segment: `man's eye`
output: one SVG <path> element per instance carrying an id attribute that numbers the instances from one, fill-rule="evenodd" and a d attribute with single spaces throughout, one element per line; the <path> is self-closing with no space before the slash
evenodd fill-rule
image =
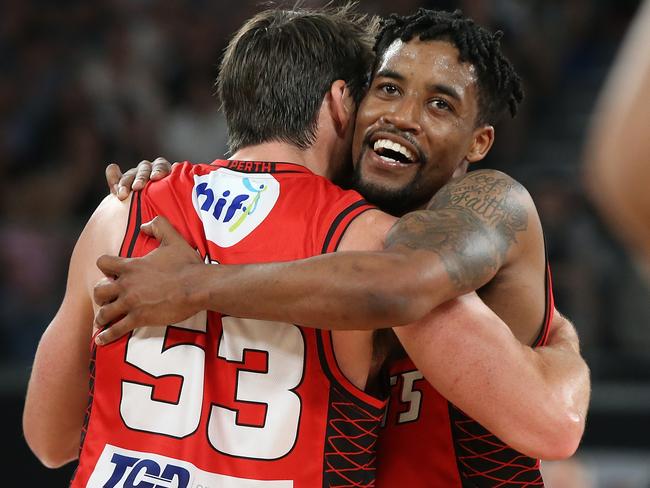
<path id="1" fill-rule="evenodd" d="M 398 91 L 397 87 L 395 85 L 386 83 L 388 84 L 383 84 L 379 86 L 379 90 L 384 93 L 388 95 L 393 95 L 397 93 Z"/>
<path id="2" fill-rule="evenodd" d="M 435 108 L 441 110 L 447 110 L 447 111 L 451 110 L 451 107 L 445 100 L 441 99 L 435 99 L 431 101 L 431 105 Z"/>

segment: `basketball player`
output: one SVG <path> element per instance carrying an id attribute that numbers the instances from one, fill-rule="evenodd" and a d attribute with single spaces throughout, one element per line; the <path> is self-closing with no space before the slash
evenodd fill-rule
<path id="1" fill-rule="evenodd" d="M 426 210 L 405 215 L 392 229 L 386 241 L 389 253 L 330 255 L 298 263 L 243 267 L 195 265 L 195 256 L 162 220 L 149 227 L 165 246 L 142 260 L 125 261 L 103 257 L 99 264 L 107 275 L 119 277 L 97 287 L 95 297 L 104 305 L 97 319 L 101 325 L 127 314 L 104 333 L 108 340 L 135 325 L 167 323 L 200 307 L 219 309 L 235 315 L 256 316 L 330 328 L 382 327 L 418 318 L 426 307 L 478 286 L 489 305 L 514 324 L 513 332 L 521 342 L 540 346 L 545 342 L 553 308 L 545 262 L 543 240 L 537 215 L 529 196 L 516 182 L 498 172 L 480 171 L 455 180 L 440 190 Z M 532 352 L 510 337 L 500 336 L 512 349 L 534 354 L 509 362 L 510 349 L 485 349 L 484 364 L 474 355 L 474 367 L 484 375 L 477 380 L 471 364 L 453 361 L 468 348 L 465 340 L 477 340 L 469 323 L 463 335 L 431 322 L 395 329 L 402 343 L 440 393 L 465 410 L 460 412 L 427 384 L 407 359 L 390 363 L 396 403 L 407 410 L 390 417 L 386 434 L 387 458 L 379 468 L 387 487 L 403 482 L 410 486 L 460 486 L 461 481 L 489 487 L 489 483 L 541 485 L 537 463 L 514 452 L 465 415 L 470 414 L 519 450 L 546 458 L 571 455 L 581 435 L 588 396 L 588 371 L 573 348 L 552 356 L 569 368 L 554 376 L 553 387 L 511 388 L 508 397 L 500 400 L 485 391 L 493 380 L 518 385 L 520 371 L 540 366 L 535 355 L 553 351 L 545 347 Z M 385 25 L 377 45 L 378 58 L 370 90 L 359 109 L 354 146 L 357 182 L 367 198 L 398 214 L 419 206 L 456 172 L 462 172 L 468 163 L 483 159 L 495 136 L 490 123 L 508 106 L 513 112 L 520 97 L 518 79 L 498 49 L 497 39 L 460 16 L 422 11 L 408 18 L 394 17 Z M 567 394 L 571 399 L 551 414 L 548 402 Z M 529 416 L 513 412 L 530 400 Z M 253 295 L 256 302 L 247 307 L 240 301 Z M 363 224 L 363 215 L 350 226 L 348 232 Z M 155 294 L 145 285 L 155 281 Z M 462 442 L 459 429 L 466 428 Z M 559 427 L 562 418 L 571 420 Z"/>
<path id="2" fill-rule="evenodd" d="M 104 253 L 141 257 L 155 247 L 157 241 L 140 232 L 140 223 L 160 214 L 170 218 L 206 262 L 233 263 L 295 259 L 333 250 L 341 240 L 342 231 L 361 214 L 377 224 L 374 234 L 349 233 L 346 248 L 372 248 L 393 219 L 372 208 L 355 192 L 342 190 L 330 182 L 348 158 L 354 113 L 373 60 L 370 22 L 344 8 L 330 11 L 270 10 L 253 17 L 235 36 L 225 54 L 218 83 L 228 113 L 233 159 L 200 166 L 182 165 L 165 181 L 152 185 L 125 204 L 112 197 L 105 199 L 90 219 L 72 254 L 67 290 L 60 309 L 38 346 L 24 410 L 24 433 L 31 448 L 47 466 L 57 466 L 80 456 L 72 486 L 115 488 L 140 486 L 268 488 L 374 486 L 375 443 L 386 400 L 364 392 L 372 348 L 351 331 L 331 334 L 286 323 L 268 323 L 203 312 L 165 328 L 146 328 L 105 348 L 91 350 L 93 316 L 92 287 L 100 277 L 94 262 Z M 450 319 L 483 320 L 480 300 L 467 300 L 448 312 Z M 333 356 L 343 357 L 352 346 L 359 361 L 338 365 Z M 284 62 L 287 52 L 301 54 L 292 64 Z M 258 162 L 264 158 L 297 163 Z M 299 75 L 305 84 L 294 83 Z"/>

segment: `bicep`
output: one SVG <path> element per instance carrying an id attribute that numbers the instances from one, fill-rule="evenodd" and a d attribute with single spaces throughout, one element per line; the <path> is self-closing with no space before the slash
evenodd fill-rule
<path id="1" fill-rule="evenodd" d="M 46 465 L 55 467 L 74 458 L 78 443 L 88 391 L 90 348 L 93 318 L 93 310 L 84 270 L 90 263 L 86 262 L 89 239 L 88 233 L 84 231 L 76 245 L 71 260 L 65 296 L 58 311 L 41 338 L 37 349 L 29 382 L 23 415 L 23 426 L 26 439 L 34 452 Z"/>
<path id="2" fill-rule="evenodd" d="M 530 225 L 537 215 L 531 197 L 522 185 L 503 173 L 493 170 L 478 170 L 453 180 L 438 191 L 426 208 L 403 216 L 390 231 L 386 243 L 388 248 L 404 248 L 424 250 L 435 253 L 443 264 L 449 279 L 457 292 L 455 296 L 475 290 L 489 282 L 501 268 L 516 260 L 530 240 L 537 226 Z"/>
<path id="3" fill-rule="evenodd" d="M 94 314 L 91 290 L 99 274 L 95 264 L 98 255 L 107 252 L 115 252 L 115 238 L 113 232 L 126 221 L 121 218 L 127 204 L 114 205 L 115 197 L 108 197 L 93 215 L 78 239 L 71 257 L 65 294 L 61 306 L 40 340 L 35 357 L 28 388 L 23 419 L 25 434 L 29 444 L 41 459 L 53 459 L 59 461 L 67 456 L 74 456 L 87 400 L 91 338 Z"/>

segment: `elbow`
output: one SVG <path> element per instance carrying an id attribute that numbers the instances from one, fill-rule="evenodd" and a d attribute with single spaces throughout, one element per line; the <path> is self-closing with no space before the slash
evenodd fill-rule
<path id="1" fill-rule="evenodd" d="M 392 284 L 390 289 L 369 291 L 367 295 L 368 315 L 375 318 L 370 322 L 379 324 L 383 327 L 392 327 L 401 326 L 416 322 L 432 310 L 435 306 L 430 298 L 424 292 L 416 292 L 396 290 Z"/>
<path id="2" fill-rule="evenodd" d="M 52 469 L 59 468 L 76 459 L 78 447 L 74 449 L 63 449 L 58 446 L 51 445 L 47 445 L 43 443 L 31 442 L 28 439 L 27 443 L 38 460 L 46 467 Z"/>
<path id="3" fill-rule="evenodd" d="M 521 450 L 524 454 L 547 461 L 562 460 L 567 459 L 574 455 L 580 444 L 584 431 L 585 421 L 583 416 L 574 411 L 567 410 L 545 420 L 543 425 L 533 442 L 527 441 L 528 446 Z"/>
<path id="4" fill-rule="evenodd" d="M 64 436 L 47 436 L 33 428 L 27 422 L 23 422 L 23 428 L 24 436 L 27 444 L 38 460 L 46 467 L 52 469 L 59 468 L 76 459 L 78 456 L 79 445 L 78 438 L 74 439 L 70 435 L 68 439 L 63 439 Z"/>
<path id="5" fill-rule="evenodd" d="M 558 425 L 552 435 L 548 435 L 541 443 L 541 448 L 537 457 L 541 459 L 550 461 L 567 459 L 573 456 L 577 450 L 580 444 L 584 430 L 584 422 L 577 421 L 576 419 L 566 419 L 562 424 L 564 425 Z"/>

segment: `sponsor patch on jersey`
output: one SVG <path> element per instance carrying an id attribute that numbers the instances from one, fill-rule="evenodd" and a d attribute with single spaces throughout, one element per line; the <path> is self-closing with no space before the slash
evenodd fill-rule
<path id="1" fill-rule="evenodd" d="M 271 174 L 265 173 L 244 174 L 232 171 L 225 168 L 221 168 L 206 175 L 194 176 L 194 185 L 192 197 L 193 205 L 203 224 L 207 239 L 224 248 L 235 245 L 252 232 L 268 216 L 278 199 L 280 191 L 280 184 Z"/>
<path id="2" fill-rule="evenodd" d="M 293 488 L 293 481 L 287 480 L 257 480 L 240 478 L 207 472 L 199 469 L 194 465 L 188 462 L 160 455 L 124 449 L 107 444 L 104 449 L 86 486 L 88 488 L 133 488 L 137 487 L 158 488 Z"/>

